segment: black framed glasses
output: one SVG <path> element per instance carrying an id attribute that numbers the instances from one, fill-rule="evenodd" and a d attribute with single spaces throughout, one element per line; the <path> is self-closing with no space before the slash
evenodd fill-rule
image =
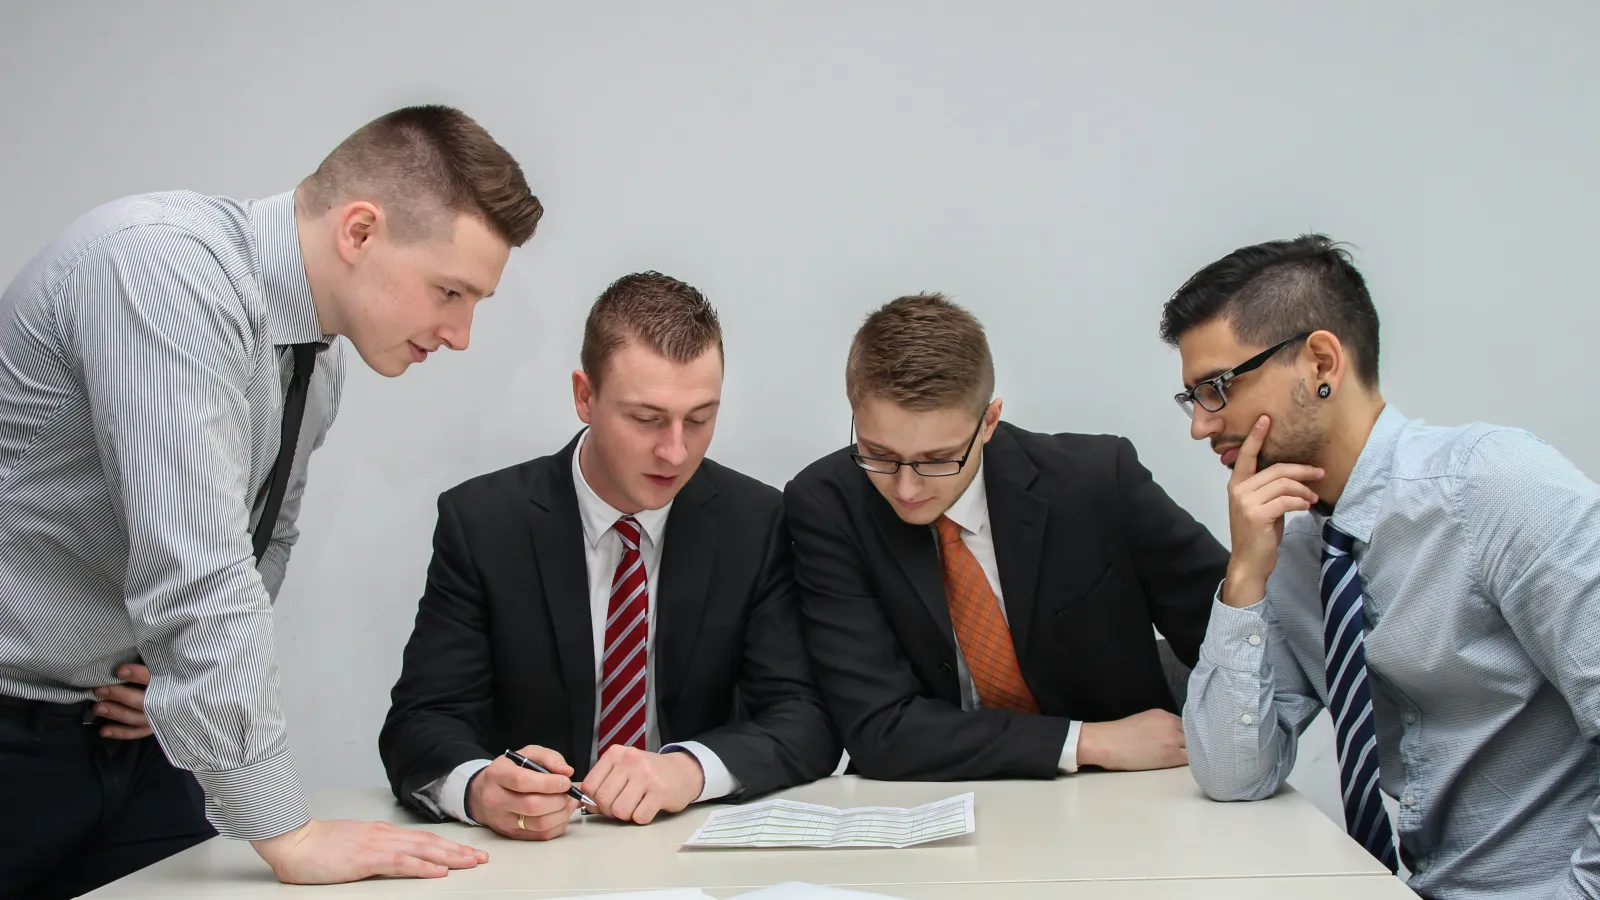
<path id="1" fill-rule="evenodd" d="M 1237 377 L 1259 368 L 1283 348 L 1295 342 L 1309 337 L 1313 332 L 1305 332 L 1281 341 L 1238 365 L 1214 377 L 1199 382 L 1192 387 L 1175 395 L 1174 400 L 1191 419 L 1196 404 L 1208 412 L 1218 412 L 1227 405 L 1226 387 Z"/>
<path id="2" fill-rule="evenodd" d="M 896 474 L 902 466 L 909 466 L 919 475 L 926 477 L 945 477 L 954 475 L 960 472 L 970 455 L 984 424 L 984 416 L 980 416 L 978 425 L 967 444 L 967 449 L 960 459 L 950 460 L 927 460 L 911 462 L 867 456 L 853 450 L 850 455 L 857 465 L 870 473 L 891 475 Z M 852 416 L 851 431 L 851 444 L 855 444 L 854 425 Z"/>

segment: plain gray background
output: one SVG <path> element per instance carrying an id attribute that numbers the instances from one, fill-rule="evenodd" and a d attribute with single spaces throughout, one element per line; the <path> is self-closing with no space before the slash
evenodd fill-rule
<path id="1" fill-rule="evenodd" d="M 1600 205 L 1600 6 L 1588 0 L 1533 2 L 1127 2 L 483 3 L 477 2 L 9 3 L 0 9 L 0 278 L 6 279 L 75 215 L 117 195 L 178 187 L 251 198 L 289 189 L 353 128 L 396 106 L 435 101 L 464 107 L 518 157 L 548 212 L 536 238 L 513 256 L 497 296 L 481 307 L 470 352 L 440 356 L 391 382 L 352 362 L 342 415 L 313 464 L 298 548 L 277 607 L 283 679 L 296 759 L 312 787 L 383 784 L 375 743 L 427 566 L 437 493 L 468 477 L 559 449 L 577 429 L 569 385 L 588 302 L 615 276 L 653 267 L 698 285 L 721 310 L 727 342 L 726 402 L 711 456 L 776 485 L 848 439 L 842 354 L 865 311 L 904 292 L 943 290 L 971 308 L 988 325 L 1008 418 L 1030 429 L 1127 434 L 1161 483 L 1226 542 L 1225 473 L 1173 404 L 1179 359 L 1156 339 L 1160 305 L 1193 270 L 1240 245 L 1316 229 L 1353 244 L 1383 316 L 1382 380 L 1387 398 L 1407 414 L 1446 424 L 1481 419 L 1531 428 L 1592 473 L 1600 470 L 1593 409 L 1595 209 Z M 1325 716 L 1312 733 L 1293 781 L 1337 818 L 1337 780 Z"/>

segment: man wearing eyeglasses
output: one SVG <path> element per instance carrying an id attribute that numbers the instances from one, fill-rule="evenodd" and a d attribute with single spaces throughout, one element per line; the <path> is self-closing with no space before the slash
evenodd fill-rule
<path id="1" fill-rule="evenodd" d="M 1440 428 L 1407 418 L 1385 402 L 1378 389 L 1378 317 L 1363 279 L 1346 252 L 1321 235 L 1242 248 L 1199 271 L 1166 303 L 1161 335 L 1181 351 L 1185 384 L 1178 403 L 1192 415 L 1191 437 L 1208 441 L 1232 473 L 1229 484 L 1232 555 L 1190 685 L 1185 721 L 1192 772 L 1205 793 L 1219 800 L 1253 800 L 1273 795 L 1294 767 L 1298 738 L 1324 707 L 1334 721 L 1345 829 L 1391 871 L 1404 861 L 1414 890 L 1429 898 L 1600 898 L 1600 488 L 1550 446 L 1523 431 L 1482 424 Z M 1383 795 L 1399 800 L 1392 820 Z"/>
<path id="2" fill-rule="evenodd" d="M 1186 760 L 1178 703 L 1168 683 L 1154 629 L 1159 629 L 1184 665 L 1194 665 L 1214 587 L 1225 569 L 1226 551 L 1150 478 L 1126 438 L 1036 434 L 1001 421 L 990 351 L 982 327 L 970 313 L 937 294 L 901 297 L 869 315 L 850 347 L 846 381 L 856 427 L 855 443 L 810 465 L 787 486 L 785 497 L 803 620 L 819 686 L 857 772 L 875 779 L 952 780 L 1004 777 L 1050 778 L 1079 768 L 1150 769 L 1183 765 Z"/>

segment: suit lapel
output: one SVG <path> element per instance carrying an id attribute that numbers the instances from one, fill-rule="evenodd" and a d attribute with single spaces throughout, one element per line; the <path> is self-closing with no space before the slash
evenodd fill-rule
<path id="1" fill-rule="evenodd" d="M 1037 467 L 1020 448 L 1012 435 L 1002 426 L 985 447 L 985 474 L 989 516 L 1005 609 L 1019 660 L 1024 657 L 1036 606 L 1038 577 L 1041 563 L 1049 502 L 1028 490 L 1038 473 Z"/>
<path id="2" fill-rule="evenodd" d="M 571 471 L 575 441 L 553 458 L 554 466 L 541 470 L 533 479 L 529 495 L 533 513 L 530 524 L 533 546 L 565 683 L 564 687 L 572 713 L 571 738 L 573 747 L 581 749 L 586 762 L 595 721 L 595 682 L 594 637 L 583 533 Z"/>
<path id="3" fill-rule="evenodd" d="M 934 533 L 928 526 L 911 525 L 901 520 L 878 492 L 873 488 L 867 498 L 871 516 L 883 536 L 892 556 L 905 573 L 944 638 L 950 653 L 954 650 L 953 630 Z"/>
<path id="4" fill-rule="evenodd" d="M 655 642 L 657 661 L 655 672 L 659 731 L 664 742 L 670 739 L 666 711 L 687 678 L 700 632 L 717 548 L 717 523 L 708 505 L 718 493 L 703 464 L 675 499 L 668 517 L 662 551 L 659 582 L 655 587 L 657 636 Z"/>

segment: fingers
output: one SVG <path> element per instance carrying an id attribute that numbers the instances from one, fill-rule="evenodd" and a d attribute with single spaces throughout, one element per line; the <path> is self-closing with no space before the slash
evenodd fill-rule
<path id="1" fill-rule="evenodd" d="M 552 749 L 536 745 L 528 745 L 520 749 L 518 753 L 555 773 L 568 776 L 572 775 L 574 771 L 572 767 L 568 765 L 560 753 Z"/>
<path id="2" fill-rule="evenodd" d="M 576 801 L 564 794 L 523 793 L 500 790 L 485 797 L 491 808 L 503 809 L 513 814 L 521 814 L 530 819 L 547 816 L 552 814 L 569 812 L 571 807 Z"/>
<path id="3" fill-rule="evenodd" d="M 122 724 L 141 728 L 149 726 L 148 719 L 140 709 L 127 707 L 118 703 L 103 702 L 96 704 L 94 710 L 97 716 Z"/>
<path id="4" fill-rule="evenodd" d="M 540 815 L 523 815 L 521 822 L 517 820 L 516 814 L 508 811 L 507 815 L 510 827 L 505 833 L 514 838 L 529 840 L 548 840 L 563 834 L 570 820 L 572 812 L 577 802 L 567 798 L 565 803 L 553 811 Z"/>
<path id="5" fill-rule="evenodd" d="M 414 858 L 451 869 L 470 868 L 487 861 L 487 853 L 426 831 L 395 829 L 397 838 L 405 843 L 401 846 L 403 851 Z"/>
<path id="6" fill-rule="evenodd" d="M 1313 506 L 1313 501 L 1297 496 L 1283 496 L 1266 503 L 1259 507 L 1259 512 L 1262 520 L 1273 521 L 1278 520 L 1292 512 L 1299 511 L 1308 511 Z"/>
<path id="7" fill-rule="evenodd" d="M 1232 479 L 1236 483 L 1241 483 L 1257 473 L 1258 455 L 1270 426 L 1269 416 L 1263 415 L 1256 422 L 1242 444 L 1235 460 Z"/>
<path id="8" fill-rule="evenodd" d="M 632 781 L 644 779 L 643 762 L 644 753 L 634 748 L 615 745 L 608 749 L 583 783 L 582 791 L 595 800 L 598 811 L 613 818 L 627 818 L 617 813 L 616 805 Z"/>
<path id="9" fill-rule="evenodd" d="M 521 767 L 501 756 L 493 762 L 484 772 L 495 784 L 506 790 L 528 794 L 563 794 L 572 785 L 569 776 L 571 770 L 567 768 L 567 774 L 545 774 Z"/>
<path id="10" fill-rule="evenodd" d="M 145 692 L 143 687 L 131 687 L 123 685 L 110 685 L 95 689 L 95 694 L 102 700 L 121 705 L 136 711 L 143 711 Z"/>
<path id="11" fill-rule="evenodd" d="M 1238 490 L 1242 493 L 1248 494 L 1278 480 L 1291 480 L 1295 483 L 1315 482 L 1321 479 L 1325 474 L 1324 470 L 1314 466 L 1288 463 L 1275 463 L 1238 485 Z"/>
<path id="12" fill-rule="evenodd" d="M 634 814 L 646 794 L 649 787 L 649 781 L 642 777 L 633 777 L 628 780 L 627 784 L 612 803 L 609 814 L 615 818 L 628 821 L 635 821 Z"/>
<path id="13" fill-rule="evenodd" d="M 354 861 L 361 874 L 360 878 L 382 877 L 437 878 L 445 877 L 450 870 L 447 866 L 429 862 L 400 850 L 394 850 L 385 852 L 373 850 Z"/>
<path id="14" fill-rule="evenodd" d="M 633 822 L 642 825 L 649 824 L 662 809 L 666 798 L 666 793 L 664 789 L 658 788 L 647 791 L 630 814 Z"/>
<path id="15" fill-rule="evenodd" d="M 1311 503 L 1317 502 L 1319 498 L 1315 491 L 1301 482 L 1286 478 L 1270 482 L 1249 494 L 1250 505 L 1258 506 L 1282 496 L 1290 496 L 1297 497 Z"/>
<path id="16" fill-rule="evenodd" d="M 116 676 L 124 681 L 147 687 L 151 679 L 151 674 L 148 668 L 142 664 L 131 663 L 118 667 Z"/>
<path id="17" fill-rule="evenodd" d="M 619 746 L 613 745 L 602 754 L 581 784 L 580 790 L 598 802 L 600 798 L 596 793 L 611 775 L 617 764 L 619 756 Z"/>
<path id="18" fill-rule="evenodd" d="M 615 770 L 603 780 L 599 782 L 591 789 L 587 785 L 582 789 L 585 793 L 596 801 L 596 807 L 598 811 L 606 815 L 614 815 L 613 810 L 615 802 L 626 788 L 629 780 L 626 775 Z"/>
<path id="19" fill-rule="evenodd" d="M 138 740 L 153 735 L 153 730 L 148 727 L 140 727 L 125 725 L 107 725 L 100 729 L 101 736 L 112 739 L 123 740 Z"/>

